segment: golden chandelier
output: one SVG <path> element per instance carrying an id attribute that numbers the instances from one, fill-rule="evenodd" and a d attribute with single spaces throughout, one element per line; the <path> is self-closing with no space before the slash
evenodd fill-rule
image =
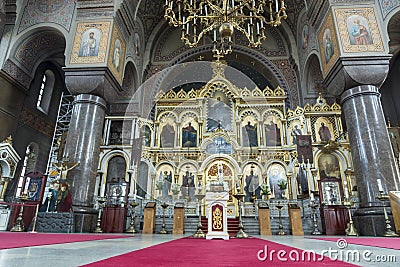
<path id="1" fill-rule="evenodd" d="M 243 34 L 248 39 L 249 47 L 256 48 L 260 46 L 262 41 L 266 39 L 265 33 L 266 25 L 277 27 L 281 24 L 281 20 L 287 18 L 285 4 L 284 0 L 165 0 L 165 19 L 172 25 L 176 27 L 181 27 L 181 40 L 189 47 L 196 47 L 201 39 L 210 31 L 213 36 L 213 52 L 215 57 L 220 58 L 232 52 L 232 36 L 235 29 Z M 263 16 L 267 10 L 268 19 Z"/>

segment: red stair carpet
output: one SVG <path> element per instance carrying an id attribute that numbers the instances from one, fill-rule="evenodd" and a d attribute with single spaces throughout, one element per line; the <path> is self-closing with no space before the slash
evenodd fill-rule
<path id="1" fill-rule="evenodd" d="M 227 221 L 228 234 L 232 237 L 239 231 L 238 224 L 239 226 L 239 219 L 237 218 L 228 218 Z M 208 220 L 206 217 L 202 217 L 201 221 L 202 223 L 202 229 L 204 233 L 207 233 L 208 231 Z"/>
<path id="2" fill-rule="evenodd" d="M 33 233 L 25 232 L 21 233 L 11 232 L 0 232 L 0 249 L 5 249 L 25 247 L 47 245 L 67 243 L 89 241 L 109 239 L 122 238 L 133 237 L 126 235 L 114 235 L 100 234 L 102 235 L 94 234 L 63 234 L 41 233 Z"/>
<path id="3" fill-rule="evenodd" d="M 340 239 L 342 239 L 346 240 L 348 244 L 353 244 L 357 245 L 370 246 L 384 248 L 400 250 L 400 238 L 392 238 L 376 237 L 372 238 L 362 237 L 357 238 L 357 237 L 350 238 L 346 237 L 340 237 L 336 238 L 311 238 L 314 239 L 336 242 Z"/>
<path id="4" fill-rule="evenodd" d="M 297 261 L 290 260 L 288 254 L 286 254 L 287 261 L 279 261 L 276 254 L 279 250 L 283 250 L 287 252 L 296 251 L 301 255 L 302 250 L 272 242 L 256 238 L 221 240 L 211 240 L 188 238 L 183 238 L 160 244 L 154 246 L 113 257 L 83 266 L 92 267 L 143 266 L 171 266 L 175 267 L 186 266 L 205 266 L 209 267 L 213 266 L 252 266 L 250 267 L 271 265 L 276 266 L 309 266 L 314 263 L 318 266 L 355 266 L 346 262 L 338 261 L 332 261 L 327 256 L 318 261 Z M 264 261 L 258 259 L 257 255 L 260 250 L 264 250 L 267 245 L 268 256 L 272 250 L 276 251 L 271 260 L 269 258 Z"/>

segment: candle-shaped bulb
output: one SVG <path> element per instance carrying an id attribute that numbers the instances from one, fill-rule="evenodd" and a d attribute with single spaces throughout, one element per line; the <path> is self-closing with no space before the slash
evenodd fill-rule
<path id="1" fill-rule="evenodd" d="M 379 192 L 383 192 L 384 191 L 383 188 L 381 181 L 381 179 L 377 179 L 378 188 Z"/>
<path id="2" fill-rule="evenodd" d="M 348 201 L 349 197 L 349 194 L 347 186 L 345 188 L 345 197 Z"/>

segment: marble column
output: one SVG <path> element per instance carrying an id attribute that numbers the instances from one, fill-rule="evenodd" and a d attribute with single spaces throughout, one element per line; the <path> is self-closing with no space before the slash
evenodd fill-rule
<path id="1" fill-rule="evenodd" d="M 80 162 L 79 166 L 69 172 L 67 178 L 71 185 L 72 199 L 75 224 L 75 232 L 91 232 L 95 229 L 97 212 L 94 208 L 94 191 L 96 180 L 102 133 L 106 109 L 106 103 L 104 99 L 100 97 L 88 94 L 80 94 L 75 97 L 73 111 L 67 139 L 67 151 L 70 162 Z"/>
<path id="2" fill-rule="evenodd" d="M 360 207 L 355 214 L 355 218 L 358 222 L 359 231 L 361 235 L 367 235 L 378 236 L 383 234 L 384 230 L 384 221 L 381 203 L 375 199 L 379 193 L 377 179 L 381 179 L 385 192 L 392 190 L 398 190 L 399 175 L 395 163 L 395 158 L 393 154 L 380 99 L 380 94 L 377 87 L 372 85 L 360 85 L 344 91 L 341 96 L 342 106 L 347 126 L 353 159 L 354 169 L 360 200 Z"/>
<path id="3" fill-rule="evenodd" d="M 5 8 L 5 2 L 7 1 L 3 0 L 0 0 L 0 39 L 2 38 L 4 26 L 5 26 L 6 19 Z"/>

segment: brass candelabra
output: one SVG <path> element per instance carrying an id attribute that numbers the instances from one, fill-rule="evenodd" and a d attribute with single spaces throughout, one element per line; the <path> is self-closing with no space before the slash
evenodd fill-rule
<path id="1" fill-rule="evenodd" d="M 129 204 L 131 208 L 131 219 L 130 226 L 126 231 L 126 233 L 136 233 L 137 231 L 135 229 L 135 209 L 139 204 L 135 201 L 130 201 Z"/>
<path id="2" fill-rule="evenodd" d="M 310 200 L 310 204 L 309 205 L 311 209 L 313 220 L 313 232 L 310 234 L 315 235 L 319 235 L 323 234 L 319 231 L 317 220 L 316 211 L 319 206 L 320 205 L 316 203 L 315 199 L 311 199 L 313 200 Z M 311 191 L 313 195 L 314 194 L 315 195 L 318 191 Z"/>
<path id="3" fill-rule="evenodd" d="M 165 211 L 168 206 L 169 206 L 168 204 L 164 202 L 161 206 L 163 209 L 163 213 L 162 228 L 159 233 L 160 234 L 167 234 L 165 222 Z"/>
<path id="4" fill-rule="evenodd" d="M 286 235 L 286 234 L 283 230 L 282 218 L 281 213 L 281 209 L 282 209 L 284 205 L 279 202 L 278 203 L 276 206 L 277 210 L 278 208 L 279 216 L 279 228 L 278 235 Z"/>
<path id="5" fill-rule="evenodd" d="M 399 235 L 395 233 L 392 229 L 392 228 L 387 212 L 385 204 L 386 203 L 384 202 L 389 200 L 389 196 L 385 194 L 384 195 L 384 191 L 379 191 L 380 195 L 379 194 L 376 198 L 382 202 L 383 210 L 384 210 L 385 226 L 386 229 L 384 235 L 382 236 L 389 237 L 398 237 Z"/>
<path id="6" fill-rule="evenodd" d="M 205 234 L 202 229 L 201 216 L 201 201 L 205 196 L 206 195 L 199 191 L 197 194 L 195 194 L 196 199 L 198 200 L 199 214 L 197 229 L 196 233 L 193 236 L 193 237 L 198 238 L 205 238 Z"/>
<path id="7" fill-rule="evenodd" d="M 96 233 L 103 233 L 103 231 L 101 227 L 102 214 L 103 210 L 103 206 L 106 201 L 106 198 L 104 197 L 99 197 L 97 200 L 99 207 L 99 209 L 97 221 L 95 232 Z"/>
<path id="8" fill-rule="evenodd" d="M 343 205 L 347 207 L 349 215 L 349 222 L 348 226 L 345 230 L 346 236 L 357 236 L 359 235 L 355 227 L 352 217 L 351 207 L 354 203 L 350 201 L 350 200 L 346 198 L 344 202 L 343 201 Z"/>
<path id="9" fill-rule="evenodd" d="M 242 219 L 242 215 L 241 208 L 243 203 L 243 199 L 245 195 L 242 191 L 239 192 L 233 195 L 238 201 L 239 215 L 239 225 L 238 227 L 239 229 L 235 236 L 237 238 L 248 238 L 248 234 L 246 233 L 245 233 Z"/>
<path id="10" fill-rule="evenodd" d="M 15 225 L 12 227 L 10 231 L 13 232 L 23 232 L 24 230 L 23 215 L 24 207 L 24 203 L 28 200 L 28 196 L 25 194 L 18 196 L 19 201 L 21 204 L 18 217 L 17 217 Z"/>

